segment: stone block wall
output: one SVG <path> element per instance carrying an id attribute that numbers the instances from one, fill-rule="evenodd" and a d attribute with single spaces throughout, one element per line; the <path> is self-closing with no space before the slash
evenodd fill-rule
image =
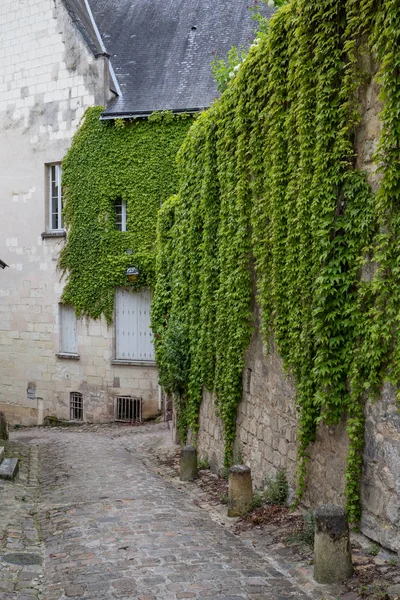
<path id="1" fill-rule="evenodd" d="M 284 469 L 288 478 L 292 498 L 296 482 L 297 454 L 296 434 L 298 425 L 295 403 L 295 391 L 293 383 L 283 369 L 281 359 L 273 348 L 268 354 L 262 344 L 260 334 L 256 331 L 246 354 L 246 365 L 243 377 L 243 397 L 238 409 L 235 454 L 251 467 L 255 488 L 263 489 L 266 477 L 274 477 L 278 469 Z M 380 398 L 374 403 L 368 402 L 366 408 L 366 433 L 362 487 L 362 500 L 363 512 L 360 530 L 370 538 L 395 551 L 400 551 L 400 415 L 396 404 L 394 390 L 386 385 Z M 348 443 L 344 420 L 335 427 L 319 426 L 316 440 L 310 449 L 310 460 L 308 466 L 307 487 L 303 502 L 303 509 L 313 509 L 322 504 L 333 503 L 344 505 L 345 472 L 346 468 Z M 222 472 L 224 449 L 222 424 L 216 413 L 212 395 L 205 392 L 200 411 L 200 428 L 197 444 L 200 458 L 207 459 L 215 472 Z"/>
<path id="2" fill-rule="evenodd" d="M 296 478 L 297 462 L 297 444 L 296 439 L 298 424 L 295 402 L 295 388 L 289 376 L 284 372 L 281 359 L 272 346 L 267 354 L 258 330 L 254 334 L 246 355 L 246 365 L 243 377 L 243 397 L 238 409 L 235 454 L 251 467 L 255 488 L 263 489 L 266 478 L 274 477 L 279 469 L 285 469 L 293 496 Z M 304 500 L 304 507 L 312 507 L 325 503 L 334 502 L 343 503 L 344 479 L 347 451 L 347 441 L 344 423 L 336 427 L 319 426 L 316 442 L 311 449 L 306 496 Z M 220 473 L 223 469 L 223 433 L 222 424 L 215 411 L 212 395 L 206 392 L 201 406 L 198 442 L 199 456 L 208 459 L 212 468 Z"/>
<path id="3" fill-rule="evenodd" d="M 385 385 L 381 397 L 374 402 L 368 404 L 366 412 L 366 423 L 362 495 L 363 513 L 361 522 L 363 532 L 383 545 L 400 553 L 400 415 L 398 406 L 395 399 L 395 392 L 390 385 Z"/>
<path id="4" fill-rule="evenodd" d="M 216 473 L 222 473 L 224 468 L 223 461 L 224 448 L 223 437 L 223 429 L 221 420 L 218 418 L 212 394 L 204 392 L 203 398 L 200 410 L 199 419 L 199 428 L 197 440 L 197 448 L 200 459 L 206 459 L 209 463 L 212 470 Z"/>

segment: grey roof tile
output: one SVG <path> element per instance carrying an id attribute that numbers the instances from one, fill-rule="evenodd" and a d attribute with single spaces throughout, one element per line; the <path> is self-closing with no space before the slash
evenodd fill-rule
<path id="1" fill-rule="evenodd" d="M 248 46 L 255 35 L 256 25 L 247 6 L 249 0 L 89 0 L 94 17 L 107 51 L 111 56 L 111 60 L 123 94 L 111 102 L 105 112 L 106 116 L 149 114 L 156 110 L 197 110 L 209 106 L 218 94 L 211 72 L 210 64 L 214 56 L 225 57 L 232 46 Z M 82 9 L 83 0 L 64 0 L 78 8 Z M 265 7 L 267 16 L 273 15 L 273 9 Z M 90 27 L 85 25 L 90 36 Z M 79 18 L 85 23 L 84 15 Z"/>

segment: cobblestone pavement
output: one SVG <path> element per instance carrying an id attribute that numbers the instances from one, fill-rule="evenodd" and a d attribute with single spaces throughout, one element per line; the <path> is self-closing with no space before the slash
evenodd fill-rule
<path id="1" fill-rule="evenodd" d="M 313 597 L 296 587 L 294 581 L 277 570 L 270 561 L 246 545 L 228 530 L 212 520 L 208 513 L 194 505 L 190 497 L 151 471 L 142 461 L 139 438 L 134 431 L 120 435 L 117 430 L 59 428 L 29 430 L 13 433 L 10 451 L 24 448 L 19 482 L 1 488 L 2 515 L 0 519 L 1 548 L 0 577 L 0 600 L 66 600 L 73 597 L 88 600 L 131 599 L 154 600 L 197 599 L 201 598 L 225 600 L 255 599 L 284 600 L 294 598 L 301 600 Z M 22 553 L 40 565 L 9 564 L 15 557 L 9 554 Z"/>

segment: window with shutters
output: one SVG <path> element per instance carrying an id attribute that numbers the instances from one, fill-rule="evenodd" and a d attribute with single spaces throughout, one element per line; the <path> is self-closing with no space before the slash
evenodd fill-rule
<path id="1" fill-rule="evenodd" d="M 150 317 L 151 295 L 149 290 L 143 290 L 136 292 L 121 288 L 116 290 L 116 300 L 115 304 L 116 308 L 115 320 L 116 334 L 116 359 L 124 361 L 154 362 L 155 357 L 152 331 L 150 328 Z"/>
<path id="2" fill-rule="evenodd" d="M 60 350 L 61 354 L 77 356 L 78 352 L 77 333 L 77 325 L 75 312 L 73 307 L 68 305 L 61 304 L 59 305 L 60 327 Z"/>
<path id="3" fill-rule="evenodd" d="M 48 227 L 50 232 L 59 231 L 63 231 L 62 211 L 63 205 L 63 197 L 61 183 L 61 163 L 47 165 L 48 189 L 48 220 L 49 218 Z"/>

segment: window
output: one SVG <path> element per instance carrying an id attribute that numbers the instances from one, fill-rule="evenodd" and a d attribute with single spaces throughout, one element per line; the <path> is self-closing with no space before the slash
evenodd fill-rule
<path id="1" fill-rule="evenodd" d="M 120 397 L 116 397 L 115 412 L 115 421 L 126 422 L 130 423 L 135 422 L 142 422 L 142 397 L 118 396 Z"/>
<path id="2" fill-rule="evenodd" d="M 73 307 L 68 305 L 60 304 L 60 350 L 62 354 L 66 354 L 77 355 L 78 346 L 77 345 L 77 327 L 75 311 Z"/>
<path id="3" fill-rule="evenodd" d="M 116 314 L 115 318 L 116 336 L 116 360 L 148 362 L 154 362 L 155 358 L 152 332 L 150 328 L 150 318 L 151 296 L 149 290 L 143 290 L 139 292 L 134 292 L 124 289 L 117 289 L 116 296 Z"/>
<path id="4" fill-rule="evenodd" d="M 83 397 L 81 393 L 75 392 L 70 392 L 70 420 L 83 421 Z"/>
<path id="5" fill-rule="evenodd" d="M 123 232 L 127 231 L 127 210 L 126 201 L 120 198 L 115 201 L 116 221 L 116 227 L 119 231 L 123 231 Z"/>
<path id="6" fill-rule="evenodd" d="M 61 181 L 61 163 L 48 165 L 48 187 L 49 209 L 49 231 L 63 231 L 62 213 L 63 203 Z"/>
<path id="7" fill-rule="evenodd" d="M 252 372 L 252 370 L 251 368 L 247 368 L 245 372 L 244 381 L 244 392 L 247 393 L 251 393 Z"/>

